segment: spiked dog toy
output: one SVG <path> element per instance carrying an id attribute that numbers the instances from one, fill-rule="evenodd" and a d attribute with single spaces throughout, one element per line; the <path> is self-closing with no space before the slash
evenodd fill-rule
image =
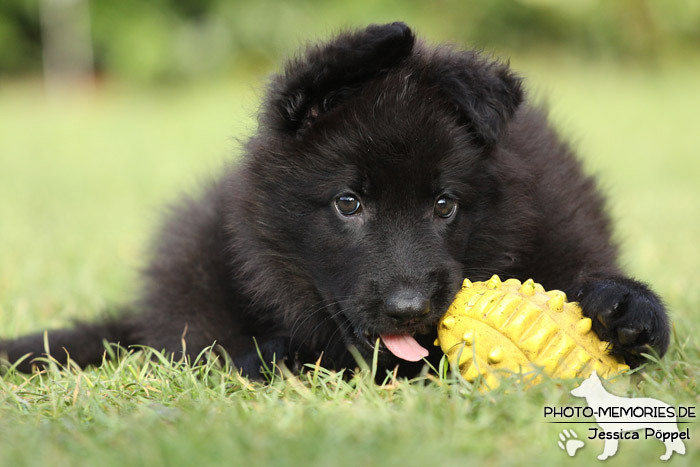
<path id="1" fill-rule="evenodd" d="M 448 356 L 451 363 L 458 366 L 464 378 L 473 382 L 480 376 L 488 388 L 493 389 L 499 385 L 498 373 L 503 371 L 521 373 L 526 381 L 533 384 L 538 383 L 537 369 L 541 368 L 543 373 L 559 378 L 588 377 L 594 370 L 606 379 L 630 368 L 621 360 L 609 354 L 609 345 L 599 339 L 591 329 L 592 321 L 584 316 L 576 303 L 566 302 L 566 294 L 557 290 L 547 291 L 539 284 L 530 279 L 522 283 L 516 279 L 509 279 L 503 282 L 495 274 L 488 282 L 473 282 L 465 279 L 461 290 L 438 325 L 438 338 L 436 342 Z"/>

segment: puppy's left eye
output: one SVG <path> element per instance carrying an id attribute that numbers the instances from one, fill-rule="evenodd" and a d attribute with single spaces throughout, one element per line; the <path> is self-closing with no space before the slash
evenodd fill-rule
<path id="1" fill-rule="evenodd" d="M 344 216 L 350 216 L 358 214 L 361 210 L 362 206 L 360 200 L 351 194 L 346 194 L 340 196 L 335 199 L 335 204 L 337 211 Z"/>
<path id="2" fill-rule="evenodd" d="M 444 195 L 436 200 L 434 207 L 434 211 L 437 216 L 441 218 L 446 219 L 451 217 L 455 214 L 457 207 L 457 203 L 454 198 Z"/>

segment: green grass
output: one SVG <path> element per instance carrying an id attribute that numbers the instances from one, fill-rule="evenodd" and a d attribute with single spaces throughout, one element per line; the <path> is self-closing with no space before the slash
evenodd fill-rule
<path id="1" fill-rule="evenodd" d="M 567 463 L 590 466 L 602 449 L 602 441 L 591 441 L 571 460 L 555 445 L 562 426 L 543 422 L 543 405 L 583 405 L 567 393 L 576 382 L 551 380 L 527 391 L 510 382 L 491 394 L 483 394 L 451 375 L 423 382 L 389 381 L 384 385 L 373 385 L 369 369 L 348 378 L 318 370 L 302 376 L 277 377 L 271 384 L 247 383 L 222 365 L 198 362 L 188 366 L 159 362 L 135 353 L 95 369 L 48 372 L 32 376 L 10 373 L 0 377 L 0 465 L 371 465 L 549 465 Z M 136 271 L 163 206 L 216 172 L 223 161 L 238 154 L 237 138 L 254 130 L 252 116 L 257 104 L 254 88 L 244 80 L 157 90 L 137 90 L 108 85 L 92 96 L 79 93 L 47 100 L 36 83 L 7 83 L 0 88 L 0 337 L 67 324 L 73 318 L 94 316 L 110 304 L 133 297 L 137 289 Z M 529 79 L 535 95 L 546 95 L 563 132 L 576 140 L 589 170 L 598 173 L 609 196 L 628 271 L 653 284 L 667 303 L 675 324 L 673 346 L 664 361 L 613 385 L 617 394 L 656 397 L 672 404 L 698 405 L 700 296 L 698 281 L 700 222 L 700 161 L 697 155 L 700 62 L 645 71 L 602 64 L 512 60 Z M 658 441 L 621 441 L 618 454 L 606 462 L 618 465 L 655 462 L 664 449 Z M 700 458 L 700 433 L 693 423 L 686 456 L 673 455 L 672 465 L 697 465 Z M 577 425 L 579 436 L 585 436 L 587 425 Z"/>

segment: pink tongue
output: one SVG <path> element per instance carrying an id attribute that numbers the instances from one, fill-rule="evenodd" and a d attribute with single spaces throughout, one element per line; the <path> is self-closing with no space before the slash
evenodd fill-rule
<path id="1" fill-rule="evenodd" d="M 390 334 L 382 334 L 380 337 L 387 348 L 397 357 L 409 361 L 419 361 L 423 358 L 428 356 L 429 354 L 428 350 L 423 347 L 411 336 L 407 334 L 402 335 Z"/>

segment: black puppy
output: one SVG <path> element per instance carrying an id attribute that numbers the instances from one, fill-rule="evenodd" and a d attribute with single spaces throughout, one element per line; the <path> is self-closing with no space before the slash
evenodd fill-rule
<path id="1" fill-rule="evenodd" d="M 398 367 L 403 375 L 415 374 L 422 365 L 421 356 L 435 363 L 441 353 L 431 345 L 439 317 L 446 311 L 464 277 L 481 281 L 496 272 L 503 277 L 531 278 L 580 302 L 597 335 L 612 343 L 612 350 L 635 366 L 649 345 L 662 355 L 669 343 L 669 326 L 663 304 L 647 286 L 620 273 L 608 216 L 593 180 L 582 174 L 579 162 L 549 126 L 543 113 L 524 102 L 520 79 L 503 64 L 470 52 L 418 43 L 407 25 L 395 23 L 340 35 L 328 43 L 310 47 L 270 81 L 257 132 L 247 144 L 244 161 L 227 172 L 197 199 L 184 200 L 162 227 L 143 278 L 143 290 L 132 311 L 116 319 L 47 333 L 54 358 L 65 361 L 66 353 L 81 366 L 102 361 L 104 339 L 124 345 L 139 344 L 181 353 L 183 332 L 190 355 L 214 343 L 227 351 L 242 372 L 255 376 L 261 367 L 254 338 L 264 358 L 312 361 L 323 353 L 323 365 L 335 369 L 355 365 L 347 347 L 353 346 L 368 359 L 380 338 L 379 367 Z M 0 343 L 0 350 L 13 362 L 29 352 L 36 357 L 44 352 L 42 333 Z M 31 371 L 29 358 L 17 368 Z"/>

